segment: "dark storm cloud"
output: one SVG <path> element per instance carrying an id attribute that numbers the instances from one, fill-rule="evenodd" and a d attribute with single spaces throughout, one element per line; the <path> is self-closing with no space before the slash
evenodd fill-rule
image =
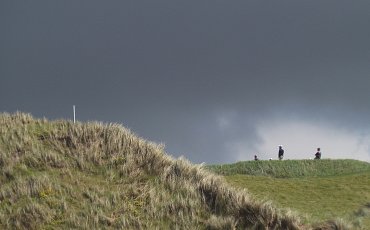
<path id="1" fill-rule="evenodd" d="M 258 133 L 256 124 L 275 117 L 298 118 L 312 122 L 324 121 L 333 125 L 366 131 L 369 127 L 370 110 L 368 105 L 370 78 L 370 31 L 368 27 L 370 19 L 370 3 L 366 1 L 256 1 L 24 1 L 1 1 L 0 6 L 0 110 L 10 112 L 19 110 L 51 118 L 69 117 L 71 104 L 77 104 L 79 119 L 84 120 L 98 120 L 122 122 L 144 137 L 165 143 L 169 152 L 177 155 L 182 154 L 194 161 L 218 162 L 239 159 L 233 148 L 241 145 L 248 149 L 244 152 L 251 155 L 263 141 Z"/>

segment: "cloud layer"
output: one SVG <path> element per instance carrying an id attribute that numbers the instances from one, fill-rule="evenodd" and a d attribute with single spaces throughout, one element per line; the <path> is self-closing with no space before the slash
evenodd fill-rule
<path id="1" fill-rule="evenodd" d="M 306 1 L 285 0 L 272 2 L 239 0 L 231 2 L 219 1 L 203 2 L 192 0 L 182 2 L 169 0 L 119 1 L 59 1 L 42 0 L 26 3 L 2 1 L 0 5 L 0 110 L 11 112 L 18 110 L 32 113 L 36 116 L 52 118 L 71 118 L 71 105 L 76 104 L 78 120 L 97 120 L 122 123 L 146 138 L 165 143 L 168 151 L 175 156 L 184 155 L 194 162 L 216 163 L 251 159 L 255 152 L 275 157 L 276 144 L 284 144 L 292 157 L 308 157 L 319 144 L 323 149 L 324 157 L 351 157 L 366 160 L 368 133 L 370 121 L 370 109 L 368 105 L 370 78 L 370 32 L 368 28 L 370 1 L 349 2 L 344 0 Z"/>

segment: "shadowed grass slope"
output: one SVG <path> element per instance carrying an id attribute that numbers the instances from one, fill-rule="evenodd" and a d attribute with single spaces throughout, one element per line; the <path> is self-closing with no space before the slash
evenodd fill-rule
<path id="1" fill-rule="evenodd" d="M 52 121 L 33 119 L 30 115 L 19 113 L 12 115 L 0 114 L 0 229 L 14 228 L 19 229 L 68 228 L 145 229 L 311 229 L 311 227 L 302 225 L 297 217 L 288 211 L 278 210 L 269 204 L 257 201 L 244 191 L 230 187 L 222 178 L 209 172 L 200 165 L 194 165 L 182 159 L 176 160 L 165 154 L 162 146 L 141 139 L 120 125 L 95 123 L 72 123 L 68 121 Z M 345 228 L 339 221 L 330 226 L 327 223 L 315 227 L 319 229 Z"/>

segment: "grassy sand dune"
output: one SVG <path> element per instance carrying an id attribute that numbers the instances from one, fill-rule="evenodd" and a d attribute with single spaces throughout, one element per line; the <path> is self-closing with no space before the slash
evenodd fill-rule
<path id="1" fill-rule="evenodd" d="M 299 217 L 288 210 L 281 210 L 274 207 L 268 202 L 258 201 L 244 190 L 234 188 L 224 181 L 223 177 L 217 176 L 200 165 L 194 165 L 182 159 L 173 159 L 164 152 L 163 146 L 141 139 L 120 125 L 95 123 L 73 123 L 69 121 L 51 121 L 36 119 L 27 114 L 18 113 L 12 115 L 0 114 L 0 229 L 50 229 L 59 228 L 68 229 L 72 228 L 83 229 L 195 229 L 312 229 L 313 227 L 301 224 Z M 340 222 L 326 222 L 317 226 L 316 229 L 345 229 L 345 225 Z"/>

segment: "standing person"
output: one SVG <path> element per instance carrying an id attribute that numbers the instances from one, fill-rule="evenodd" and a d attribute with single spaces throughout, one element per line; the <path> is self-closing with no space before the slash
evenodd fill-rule
<path id="1" fill-rule="evenodd" d="M 254 160 L 257 161 L 259 160 L 257 156 L 258 155 L 254 155 Z"/>
<path id="2" fill-rule="evenodd" d="M 278 158 L 280 160 L 282 160 L 284 155 L 284 150 L 281 145 L 279 145 Z"/>
<path id="3" fill-rule="evenodd" d="M 315 155 L 315 159 L 321 159 L 321 149 L 319 148 L 317 148 L 317 151 Z"/>

